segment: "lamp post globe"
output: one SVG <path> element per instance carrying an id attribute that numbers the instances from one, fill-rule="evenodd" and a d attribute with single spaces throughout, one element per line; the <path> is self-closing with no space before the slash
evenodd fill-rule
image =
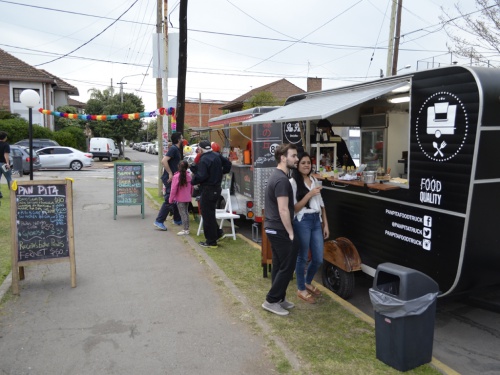
<path id="1" fill-rule="evenodd" d="M 33 180 L 33 147 L 32 116 L 32 108 L 39 104 L 40 100 L 39 94 L 35 91 L 31 89 L 21 91 L 20 98 L 21 103 L 27 107 L 29 112 L 29 152 L 30 158 L 29 162 L 30 166 L 30 180 Z"/>
<path id="2" fill-rule="evenodd" d="M 20 100 L 22 104 L 29 108 L 32 108 L 39 104 L 40 100 L 40 97 L 38 93 L 34 90 L 30 89 L 26 89 L 21 92 L 20 96 Z"/>

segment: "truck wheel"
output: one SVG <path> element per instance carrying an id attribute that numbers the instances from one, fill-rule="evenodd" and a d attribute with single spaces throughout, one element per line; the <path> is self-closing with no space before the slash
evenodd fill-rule
<path id="1" fill-rule="evenodd" d="M 324 260 L 322 271 L 322 279 L 323 285 L 344 299 L 351 297 L 354 291 L 354 287 L 355 281 L 353 272 L 347 272 L 328 262 Z"/>

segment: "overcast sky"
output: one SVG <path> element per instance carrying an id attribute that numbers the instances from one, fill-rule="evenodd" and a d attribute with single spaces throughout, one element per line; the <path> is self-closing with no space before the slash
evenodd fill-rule
<path id="1" fill-rule="evenodd" d="M 284 78 L 305 90 L 307 77 L 321 77 L 325 89 L 378 78 L 381 70 L 386 71 L 391 0 L 188 0 L 188 65 L 186 97 L 194 99 L 231 100 L 256 87 Z M 124 90 L 142 97 L 147 111 L 156 109 L 155 80 L 152 76 L 152 35 L 156 29 L 156 0 L 96 0 L 74 1 L 50 0 L 0 0 L 0 47 L 29 64 L 46 70 L 78 88 L 81 96 L 74 98 L 84 102 L 89 98 L 88 89 L 93 88 L 104 89 L 110 86 L 112 79 L 114 87 L 124 77 Z M 402 69 L 401 73 L 426 68 L 431 62 L 448 64 L 452 61 L 467 62 L 447 53 L 447 35 L 439 25 L 442 5 L 451 15 L 458 15 L 453 5 L 459 1 L 464 11 L 475 11 L 473 0 L 404 0 L 403 5 L 401 40 L 398 69 L 411 64 L 411 69 Z M 179 32 L 179 0 L 172 0 L 168 3 L 171 32 Z M 177 94 L 177 79 L 168 79 L 169 100 Z M 58 58 L 69 53 L 68 57 Z"/>

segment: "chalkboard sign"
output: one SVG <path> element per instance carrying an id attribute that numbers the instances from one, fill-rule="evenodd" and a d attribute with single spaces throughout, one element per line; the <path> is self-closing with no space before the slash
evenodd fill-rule
<path id="1" fill-rule="evenodd" d="M 114 168 L 114 218 L 116 221 L 117 210 L 117 206 L 122 205 L 140 205 L 141 207 L 142 218 L 144 218 L 144 167 L 143 163 L 115 163 Z"/>
<path id="2" fill-rule="evenodd" d="M 275 167 L 277 164 L 274 157 L 274 151 L 282 142 L 282 123 L 268 123 L 266 124 L 255 124 L 252 128 L 252 142 L 253 162 L 254 168 L 262 168 Z"/>
<path id="3" fill-rule="evenodd" d="M 15 295 L 19 293 L 17 282 L 19 281 L 18 267 L 21 267 L 21 277 L 24 273 L 22 267 L 36 263 L 55 263 L 68 260 L 71 264 L 72 286 L 76 286 L 76 268 L 74 260 L 73 222 L 72 203 L 72 180 L 52 180 L 50 181 L 34 181 L 16 182 L 16 187 L 11 196 L 11 216 L 13 253 L 13 291 Z"/>

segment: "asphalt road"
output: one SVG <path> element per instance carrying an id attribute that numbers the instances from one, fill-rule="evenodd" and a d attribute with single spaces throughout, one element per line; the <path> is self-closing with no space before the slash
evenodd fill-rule
<path id="1" fill-rule="evenodd" d="M 457 297 L 453 299 L 438 299 L 437 312 L 435 319 L 435 328 L 433 353 L 436 358 L 460 373 L 470 375 L 480 374 L 487 375 L 500 374 L 500 286 L 483 291 L 485 292 L 471 296 Z M 372 285 L 374 279 L 359 272 L 356 277 L 356 287 L 354 295 L 349 302 L 368 315 L 373 317 L 373 309 L 368 296 L 368 290 Z M 127 148 L 125 155 L 135 161 L 144 162 L 146 178 L 149 183 L 157 184 L 158 156 L 139 152 Z M 251 239 L 251 223 L 243 220 L 239 222 L 238 232 Z M 320 276 L 320 269 L 316 280 L 321 283 Z M 97 168 L 99 163 L 95 163 Z"/>

